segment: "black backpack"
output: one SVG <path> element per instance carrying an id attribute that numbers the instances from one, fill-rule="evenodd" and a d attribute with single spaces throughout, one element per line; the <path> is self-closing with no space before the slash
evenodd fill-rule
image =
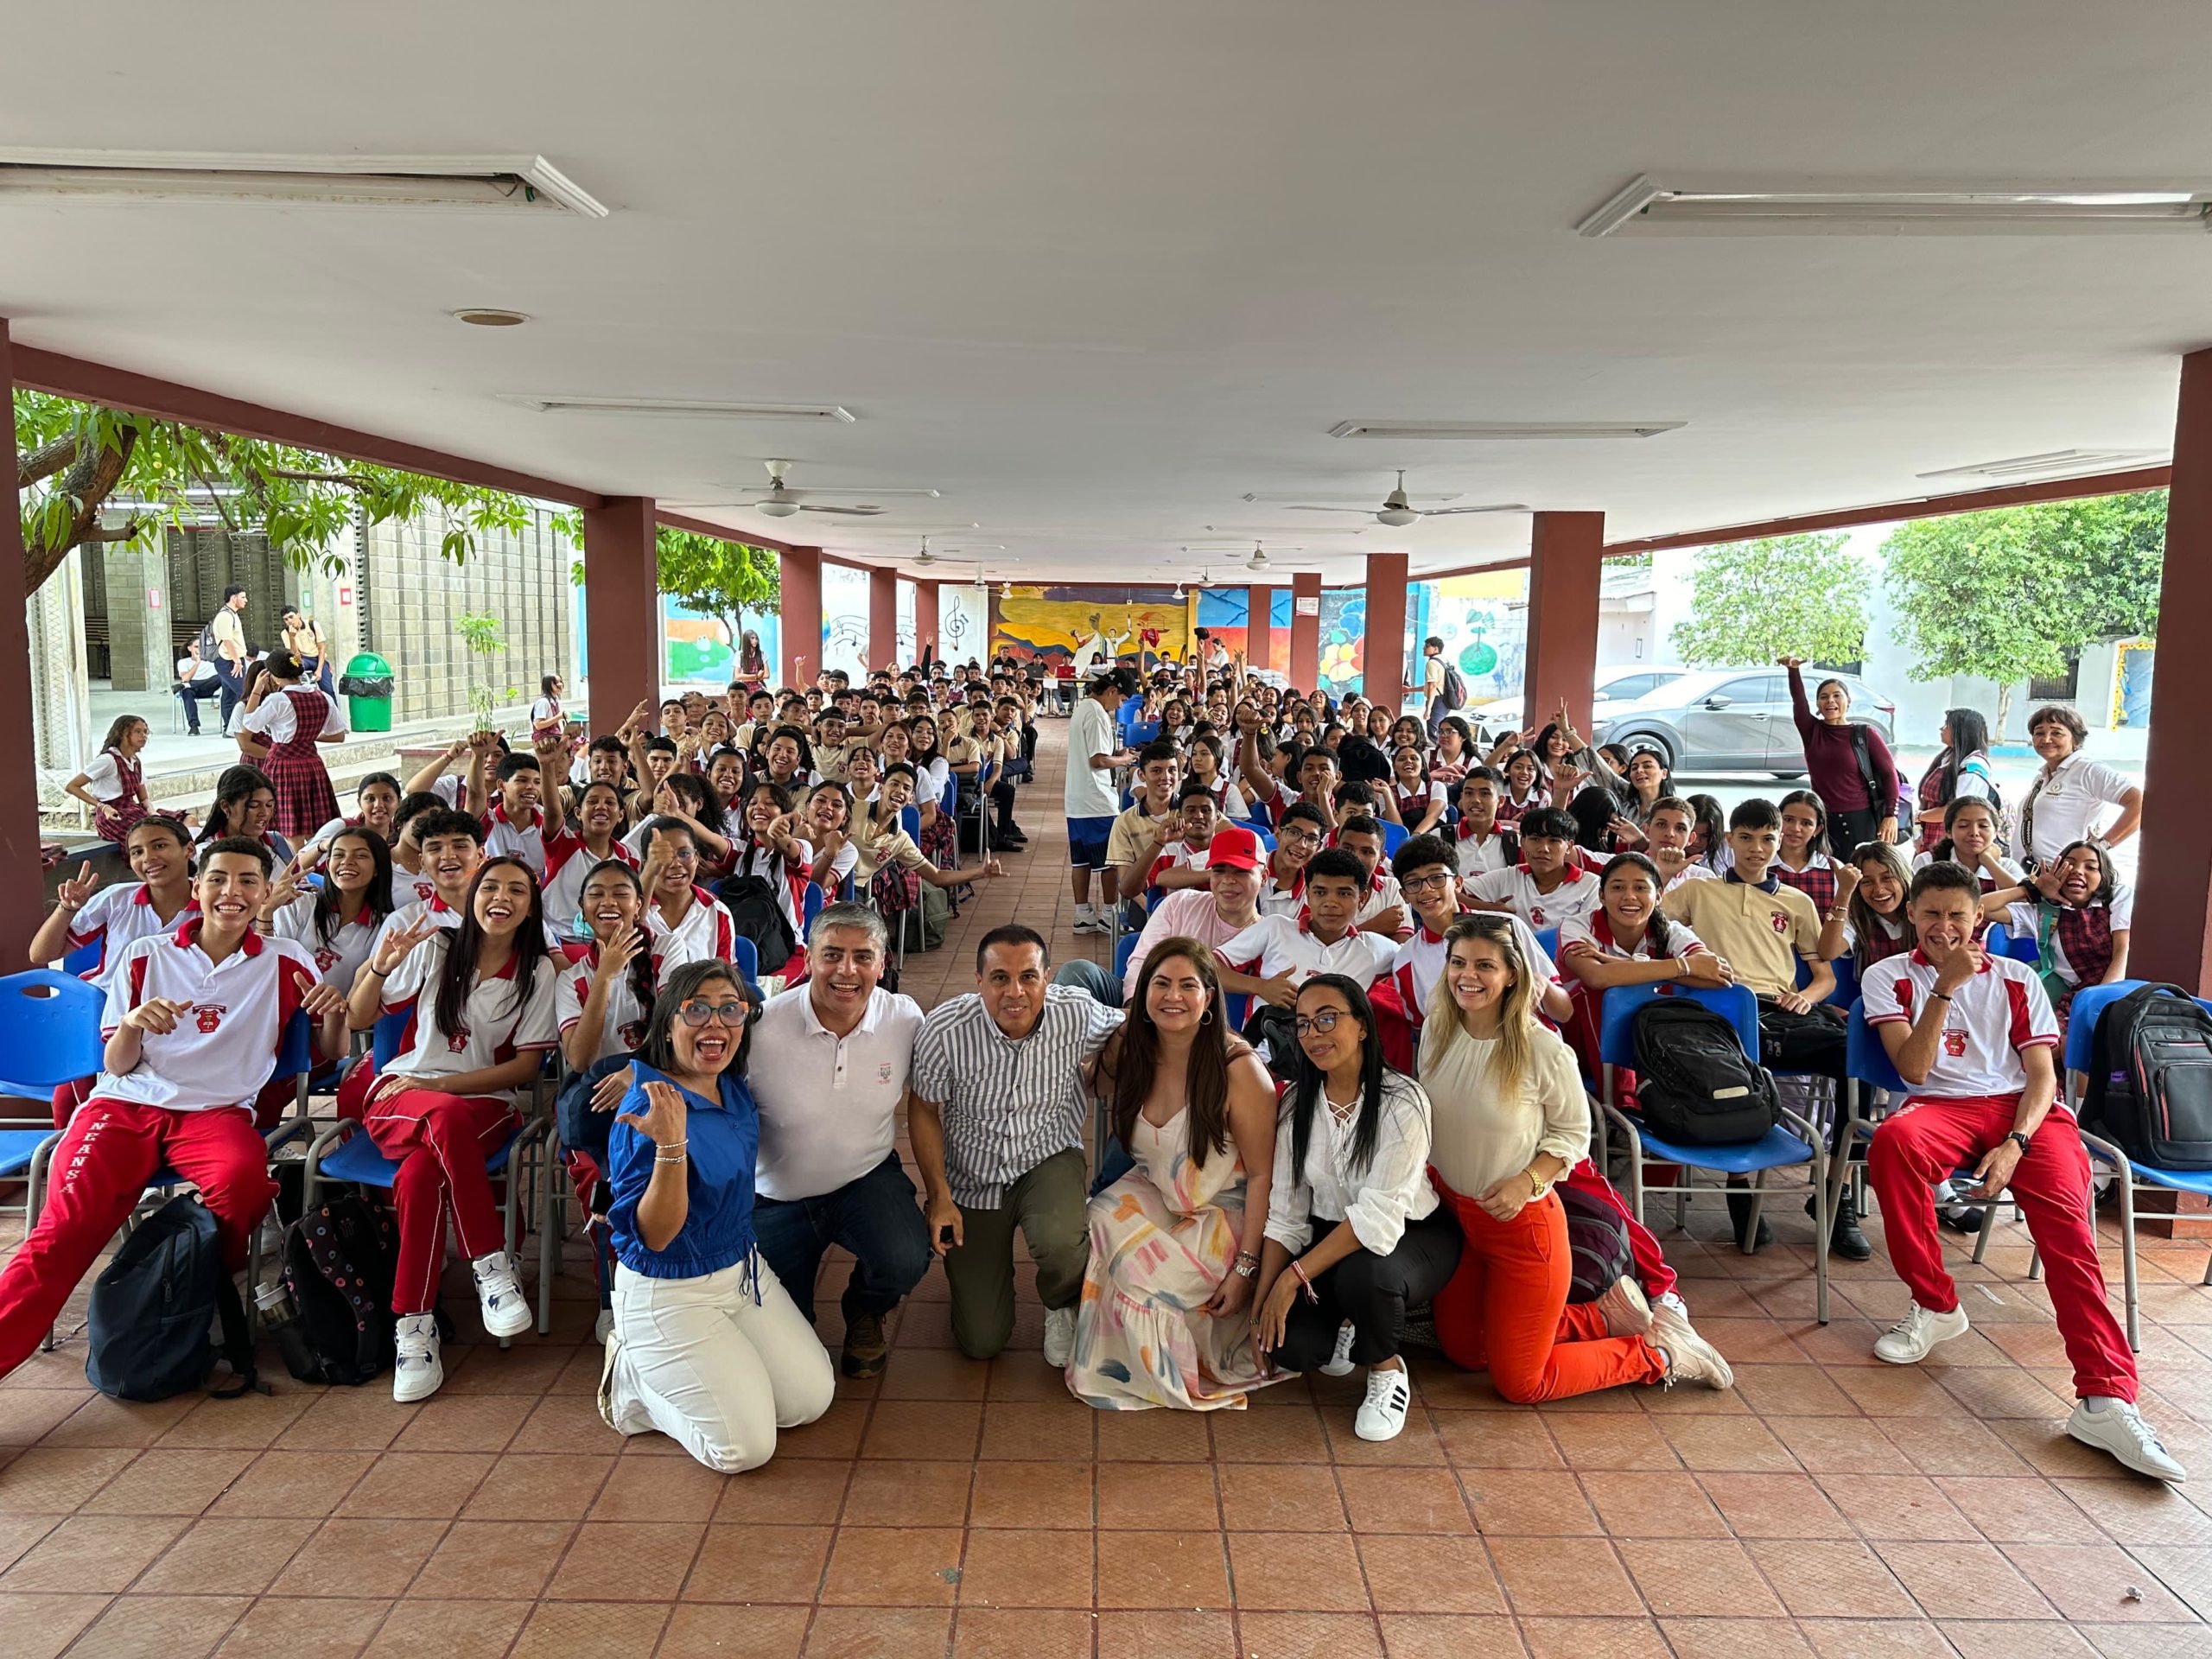
<path id="1" fill-rule="evenodd" d="M 276 1327 L 275 1333 L 289 1373 L 302 1382 L 358 1387 L 379 1375 L 393 1363 L 395 1319 L 391 1309 L 397 1251 L 396 1230 L 389 1214 L 350 1194 L 327 1202 L 286 1229 L 281 1274 L 295 1306 L 296 1318 Z"/>
<path id="2" fill-rule="evenodd" d="M 1445 667 L 1442 697 L 1444 714 L 1457 713 L 1467 699 L 1467 689 L 1465 680 L 1457 666 L 1447 662 Z"/>
<path id="3" fill-rule="evenodd" d="M 1637 1105 L 1643 1120 L 1662 1138 L 1684 1145 L 1717 1145 L 1755 1141 L 1778 1123 L 1778 1105 L 1771 1077 L 1747 1059 L 1733 1025 L 1694 998 L 1662 995 L 1637 1009 L 1633 1022 Z"/>
<path id="4" fill-rule="evenodd" d="M 2093 1034 L 2088 1083 L 2081 1120 L 2083 1128 L 2114 1143 L 2132 1160 L 2168 1170 L 2212 1171 L 2212 1017 L 2177 985 L 2149 982 L 2107 1005 Z"/>
<path id="5" fill-rule="evenodd" d="M 234 1387 L 213 1391 L 215 1397 L 231 1398 L 260 1387 L 254 1370 L 251 1332 L 235 1283 L 223 1263 L 215 1217 L 196 1195 L 175 1196 L 134 1229 L 95 1281 L 90 1300 L 86 1376 L 92 1387 L 113 1398 L 155 1402 L 200 1389 L 219 1357 L 209 1333 L 219 1319 L 223 1335 L 220 1354 L 239 1379 Z"/>
<path id="6" fill-rule="evenodd" d="M 723 880 L 716 894 L 732 917 L 736 935 L 752 940 L 758 956 L 757 970 L 761 975 L 779 973 L 796 953 L 796 939 L 776 885 L 766 876 L 741 874 Z"/>

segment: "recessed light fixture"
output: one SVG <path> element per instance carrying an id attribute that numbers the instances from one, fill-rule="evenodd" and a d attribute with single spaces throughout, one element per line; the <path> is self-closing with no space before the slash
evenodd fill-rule
<path id="1" fill-rule="evenodd" d="M 1634 422 L 1421 422 L 1344 421 L 1329 429 L 1332 437 L 1410 441 L 1493 442 L 1644 438 L 1687 426 L 1682 419 Z"/>
<path id="2" fill-rule="evenodd" d="M 645 397 L 602 397 L 501 393 L 499 399 L 543 412 L 652 416 L 689 418 L 774 421 L 818 423 L 852 423 L 856 417 L 849 410 L 837 405 L 810 405 Z"/>
<path id="3" fill-rule="evenodd" d="M 10 148 L 0 148 L 0 198 L 67 198 L 87 203 L 217 202 L 305 207 L 563 212 L 602 219 L 609 210 L 542 156 L 302 156 Z"/>
<path id="4" fill-rule="evenodd" d="M 2069 448 L 1931 471 L 1916 474 L 1922 480 L 1976 478 L 2002 480 L 2095 474 L 2161 464 L 2169 458 L 2163 451 Z"/>
<path id="5" fill-rule="evenodd" d="M 451 313 L 454 319 L 466 324 L 490 327 L 505 327 L 519 326 L 530 320 L 527 315 L 515 310 L 494 308 L 465 308 Z"/>
<path id="6" fill-rule="evenodd" d="M 2044 183 L 2028 185 L 1907 185 L 1856 182 L 1715 182 L 1700 186 L 1673 186 L 1641 175 L 1585 218 L 1576 228 L 1585 237 L 1679 229 L 1719 233 L 1872 234 L 1981 232 L 2014 234 L 2212 230 L 2212 189 L 2173 186 Z"/>

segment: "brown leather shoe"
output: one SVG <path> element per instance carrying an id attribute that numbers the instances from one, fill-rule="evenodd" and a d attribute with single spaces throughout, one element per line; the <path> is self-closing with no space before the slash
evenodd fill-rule
<path id="1" fill-rule="evenodd" d="M 842 1351 L 841 1367 L 845 1376 L 863 1379 L 881 1375 L 887 1363 L 887 1344 L 881 1316 L 871 1313 L 857 1313 L 849 1319 Z"/>

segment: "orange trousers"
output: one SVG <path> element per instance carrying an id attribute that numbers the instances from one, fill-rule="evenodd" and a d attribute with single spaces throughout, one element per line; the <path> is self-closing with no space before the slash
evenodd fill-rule
<path id="1" fill-rule="evenodd" d="M 1641 1337 L 1609 1337 L 1597 1305 L 1567 1303 L 1573 1267 L 1563 1209 L 1554 1192 L 1526 1205 L 1511 1221 L 1497 1222 L 1471 1198 L 1455 1192 L 1431 1171 L 1431 1179 L 1459 1222 L 1465 1243 L 1454 1275 L 1434 1300 L 1432 1309 L 1440 1345 L 1448 1358 L 1468 1370 L 1487 1370 L 1497 1391 L 1508 1400 L 1533 1403 L 1628 1384 L 1661 1382 L 1666 1372 L 1657 1350 Z"/>

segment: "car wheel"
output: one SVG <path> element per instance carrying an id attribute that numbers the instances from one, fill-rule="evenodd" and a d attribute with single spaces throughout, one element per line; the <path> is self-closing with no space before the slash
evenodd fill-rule
<path id="1" fill-rule="evenodd" d="M 1771 772 L 1771 776 L 1780 780 L 1794 782 L 1806 778 L 1806 772 L 1801 770 L 1796 771 L 1777 771 Z"/>
<path id="2" fill-rule="evenodd" d="M 1673 747 L 1666 739 L 1656 733 L 1646 731 L 1640 731 L 1607 739 L 1611 742 L 1617 742 L 1627 750 L 1631 759 L 1637 751 L 1648 751 L 1655 753 L 1669 774 L 1675 769 L 1676 754 Z"/>

